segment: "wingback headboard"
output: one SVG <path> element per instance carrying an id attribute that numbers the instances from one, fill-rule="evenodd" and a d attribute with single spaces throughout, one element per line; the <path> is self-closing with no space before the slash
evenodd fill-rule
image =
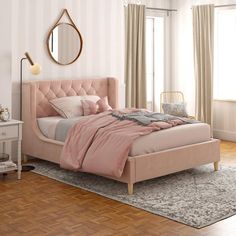
<path id="1" fill-rule="evenodd" d="M 98 95 L 99 97 L 103 97 L 107 96 L 110 104 L 112 108 L 118 108 L 118 81 L 114 78 L 100 78 L 96 79 L 88 79 L 66 80 L 51 80 L 33 81 L 25 82 L 23 85 L 23 106 L 27 109 L 23 109 L 23 113 L 26 112 L 30 112 L 31 118 L 35 117 L 36 118 L 58 115 L 56 111 L 49 105 L 49 100 L 56 98 L 68 96 L 93 95 Z"/>

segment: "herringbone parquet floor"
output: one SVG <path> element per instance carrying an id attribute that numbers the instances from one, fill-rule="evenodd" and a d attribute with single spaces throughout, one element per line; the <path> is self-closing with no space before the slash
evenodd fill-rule
<path id="1" fill-rule="evenodd" d="M 159 216 L 155 215 L 97 195 L 50 179 L 33 173 L 23 173 L 23 177 L 21 181 L 17 181 L 14 173 L 4 178 L 0 175 L 0 236 L 39 236 L 43 235 L 52 236 L 65 236 L 69 235 L 80 236 L 98 236 L 115 235 L 119 236 L 128 235 L 134 235 L 179 236 L 236 236 L 236 216 L 232 217 L 200 230 L 195 229 Z M 236 144 L 228 142 L 223 142 L 221 146 L 223 160 L 222 163 L 236 165 Z"/>

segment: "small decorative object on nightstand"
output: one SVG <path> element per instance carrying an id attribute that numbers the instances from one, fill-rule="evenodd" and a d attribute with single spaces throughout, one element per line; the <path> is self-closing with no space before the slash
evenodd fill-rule
<path id="1" fill-rule="evenodd" d="M 8 121 L 10 118 L 10 114 L 8 108 L 3 108 L 1 104 L 0 105 L 0 120 L 3 121 Z"/>
<path id="2" fill-rule="evenodd" d="M 21 179 L 21 168 L 22 170 L 21 163 L 21 150 L 22 130 L 22 126 L 23 122 L 22 121 L 14 120 L 4 121 L 0 121 L 0 143 L 3 143 L 3 151 L 2 156 L 7 158 L 8 154 L 5 154 L 5 148 L 6 142 L 18 141 L 17 165 L 15 165 L 11 160 L 11 155 L 8 160 L 0 163 L 0 173 L 5 173 L 10 171 L 17 170 L 18 174 L 18 179 Z"/>

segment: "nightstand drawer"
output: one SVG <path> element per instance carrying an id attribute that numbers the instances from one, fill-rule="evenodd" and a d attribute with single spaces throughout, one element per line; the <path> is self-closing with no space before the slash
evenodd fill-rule
<path id="1" fill-rule="evenodd" d="M 6 126 L 0 127 L 0 140 L 15 138 L 18 138 L 18 127 L 17 125 L 14 125 L 10 126 Z"/>

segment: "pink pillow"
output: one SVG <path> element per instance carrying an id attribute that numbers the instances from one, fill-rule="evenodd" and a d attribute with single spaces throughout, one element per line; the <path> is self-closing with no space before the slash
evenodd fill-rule
<path id="1" fill-rule="evenodd" d="M 82 100 L 83 115 L 85 116 L 95 114 L 98 112 L 98 104 L 88 100 Z"/>
<path id="2" fill-rule="evenodd" d="M 99 108 L 99 112 L 103 112 L 105 111 L 112 110 L 112 107 L 109 105 L 107 96 L 105 97 L 104 97 L 97 101 L 97 103 Z"/>
<path id="3" fill-rule="evenodd" d="M 105 97 L 100 99 L 96 102 L 97 103 L 87 100 L 82 100 L 83 114 L 85 116 L 95 114 L 106 111 L 111 110 L 113 109 L 109 106 L 107 97 Z"/>

